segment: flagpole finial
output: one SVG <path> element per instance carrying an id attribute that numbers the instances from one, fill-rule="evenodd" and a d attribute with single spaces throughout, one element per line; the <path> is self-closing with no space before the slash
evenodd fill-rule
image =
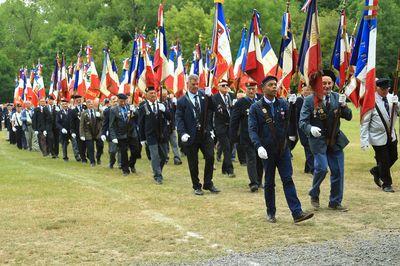
<path id="1" fill-rule="evenodd" d="M 219 3 L 224 4 L 224 0 L 214 0 L 214 3 Z"/>

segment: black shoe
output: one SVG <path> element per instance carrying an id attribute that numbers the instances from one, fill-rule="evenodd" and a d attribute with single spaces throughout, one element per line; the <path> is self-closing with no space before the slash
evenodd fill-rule
<path id="1" fill-rule="evenodd" d="M 75 159 L 77 160 L 75 161 L 80 162 L 81 160 L 81 158 L 79 157 Z"/>
<path id="2" fill-rule="evenodd" d="M 332 205 L 330 204 L 329 203 L 328 208 L 331 210 L 343 212 L 347 212 L 348 210 L 349 209 L 345 207 L 340 204 L 336 205 Z"/>
<path id="3" fill-rule="evenodd" d="M 56 155 L 52 155 L 52 159 L 56 159 L 58 157 Z"/>
<path id="4" fill-rule="evenodd" d="M 388 186 L 381 189 L 385 192 L 395 193 L 393 192 L 395 192 L 392 186 Z"/>
<path id="5" fill-rule="evenodd" d="M 91 167 L 95 167 L 95 163 L 91 163 L 90 165 Z"/>
<path id="6" fill-rule="evenodd" d="M 313 213 L 309 213 L 301 212 L 298 216 L 294 218 L 294 223 L 298 223 L 309 219 L 313 217 L 314 215 Z"/>
<path id="7" fill-rule="evenodd" d="M 199 189 L 195 189 L 194 192 L 194 194 L 200 196 L 204 195 L 204 193 L 202 189 L 200 187 Z"/>
<path id="8" fill-rule="evenodd" d="M 131 174 L 132 173 L 136 173 L 136 171 L 135 167 L 130 167 Z"/>
<path id="9" fill-rule="evenodd" d="M 250 191 L 253 193 L 258 191 L 258 185 L 251 185 L 250 187 Z"/>
<path id="10" fill-rule="evenodd" d="M 155 180 L 158 185 L 159 183 L 159 185 L 163 184 L 163 182 L 162 178 L 156 178 Z"/>
<path id="11" fill-rule="evenodd" d="M 98 165 L 101 165 L 101 159 L 98 159 L 97 162 Z"/>
<path id="12" fill-rule="evenodd" d="M 181 165 L 182 163 L 183 162 L 179 159 L 175 159 L 174 161 L 174 165 Z"/>
<path id="13" fill-rule="evenodd" d="M 372 176 L 373 174 L 374 181 L 377 186 L 381 188 L 382 187 L 382 183 L 379 177 L 378 170 L 376 167 L 374 167 L 370 169 L 370 172 Z"/>
<path id="14" fill-rule="evenodd" d="M 319 198 L 317 197 L 311 197 L 311 205 L 316 209 L 318 209 L 320 207 Z"/>
<path id="15" fill-rule="evenodd" d="M 229 173 L 228 176 L 230 178 L 234 178 L 237 176 L 233 173 Z"/>
<path id="16" fill-rule="evenodd" d="M 69 158 L 63 158 L 64 161 L 67 162 L 69 161 Z"/>
<path id="17" fill-rule="evenodd" d="M 123 172 L 123 176 L 127 176 L 131 173 L 128 172 Z"/>
<path id="18" fill-rule="evenodd" d="M 87 163 L 87 160 L 83 160 L 80 162 L 84 163 Z"/>
<path id="19" fill-rule="evenodd" d="M 267 215 L 266 220 L 270 223 L 276 223 L 277 220 L 276 219 L 274 215 L 268 214 Z"/>
<path id="20" fill-rule="evenodd" d="M 224 171 L 222 171 L 222 175 L 228 175 L 228 172 Z"/>
<path id="21" fill-rule="evenodd" d="M 209 188 L 203 188 L 204 190 L 208 190 L 212 193 L 218 193 L 221 191 L 219 189 L 214 186 L 213 186 Z"/>
<path id="22" fill-rule="evenodd" d="M 111 164 L 109 164 L 109 169 L 113 169 L 115 167 Z"/>

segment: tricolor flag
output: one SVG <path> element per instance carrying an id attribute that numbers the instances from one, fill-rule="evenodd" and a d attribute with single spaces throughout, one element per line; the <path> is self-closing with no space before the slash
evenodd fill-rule
<path id="1" fill-rule="evenodd" d="M 199 76 L 199 86 L 200 88 L 204 88 L 206 85 L 205 69 L 204 68 L 202 55 L 201 46 L 200 44 L 196 44 L 195 51 L 194 49 L 193 55 L 193 59 L 190 70 L 190 74 L 195 74 Z"/>
<path id="2" fill-rule="evenodd" d="M 361 109 L 361 120 L 364 116 L 364 115 L 373 109 L 375 105 L 376 71 L 375 67 L 376 61 L 376 49 L 377 27 L 377 20 L 378 0 L 366 0 L 362 20 L 358 31 L 354 48 L 351 59 L 351 65 L 355 65 L 355 76 L 360 84 L 359 93 Z"/>
<path id="3" fill-rule="evenodd" d="M 252 19 L 250 23 L 250 27 L 247 40 L 244 58 L 243 62 L 243 66 L 245 73 L 259 84 L 260 84 L 265 77 L 264 61 L 261 50 L 260 38 L 261 34 L 260 23 L 260 16 L 258 12 L 254 9 Z"/>
<path id="4" fill-rule="evenodd" d="M 32 84 L 34 81 L 35 72 L 33 68 L 30 73 L 29 79 L 28 77 L 26 80 L 26 85 L 27 95 L 26 100 L 30 100 L 32 104 L 36 107 L 38 104 L 38 96 L 36 92 L 35 94 L 34 88 L 33 90 Z"/>
<path id="5" fill-rule="evenodd" d="M 138 40 L 139 58 L 138 62 L 136 82 L 137 86 L 136 89 L 138 88 L 142 93 L 145 92 L 146 88 L 150 86 L 154 86 L 155 84 L 154 79 L 155 81 L 154 74 L 152 64 L 147 51 L 147 44 L 144 35 L 139 35 Z"/>
<path id="6" fill-rule="evenodd" d="M 100 97 L 100 81 L 95 64 L 92 54 L 92 46 L 87 45 L 89 46 L 86 46 L 86 51 L 88 66 L 87 72 L 86 72 L 89 79 L 90 80 L 88 88 L 85 95 L 85 98 L 93 100 Z"/>
<path id="7" fill-rule="evenodd" d="M 131 53 L 130 64 L 128 74 L 128 82 L 130 85 L 130 95 L 133 95 L 134 93 L 135 86 L 137 85 L 136 82 L 137 70 L 139 58 L 138 42 L 138 38 L 135 34 L 135 38 L 133 42 L 132 55 Z"/>
<path id="8" fill-rule="evenodd" d="M 235 80 L 239 80 L 241 77 L 243 73 L 242 68 L 242 63 L 245 57 L 246 47 L 247 29 L 244 27 L 243 26 L 241 33 L 241 40 L 239 49 L 237 55 L 234 65 L 234 74 Z"/>
<path id="9" fill-rule="evenodd" d="M 17 103 L 22 103 L 24 100 L 25 96 L 26 82 L 25 69 L 23 68 L 22 67 L 19 71 L 18 89 L 17 98 Z"/>
<path id="10" fill-rule="evenodd" d="M 82 51 L 80 50 L 77 57 L 77 62 L 75 66 L 74 75 L 74 95 L 79 95 L 83 97 L 85 96 L 86 92 L 86 85 L 84 75 L 84 65 L 82 57 Z"/>
<path id="11" fill-rule="evenodd" d="M 168 51 L 164 25 L 163 6 L 161 3 L 158 10 L 157 36 L 156 41 L 156 48 L 154 58 L 155 86 L 159 88 L 162 86 L 162 83 L 169 75 L 168 57 L 167 53 Z"/>
<path id="12" fill-rule="evenodd" d="M 19 81 L 20 79 L 19 78 L 20 74 L 18 74 L 15 79 L 15 84 L 14 95 L 13 99 L 14 97 L 14 105 L 16 105 L 19 101 L 20 103 L 19 88 L 20 87 L 19 84 L 20 82 Z"/>
<path id="13" fill-rule="evenodd" d="M 118 93 L 122 93 L 128 95 L 130 94 L 129 74 L 130 60 L 130 58 L 126 58 L 123 62 L 122 74 L 120 80 L 119 89 Z"/>
<path id="14" fill-rule="evenodd" d="M 39 62 L 36 68 L 34 80 L 33 85 L 33 90 L 38 96 L 38 100 L 42 99 L 46 97 L 46 93 L 43 79 L 42 74 L 42 66 Z"/>
<path id="15" fill-rule="evenodd" d="M 282 24 L 281 33 L 282 39 L 280 51 L 279 56 L 279 66 L 282 71 L 280 83 L 281 85 L 281 95 L 286 97 L 289 92 L 290 94 L 290 86 L 292 77 L 296 70 L 298 56 L 296 47 L 295 40 L 291 31 L 291 19 L 290 14 L 288 9 L 284 14 L 282 20 Z"/>
<path id="16" fill-rule="evenodd" d="M 118 94 L 119 86 L 119 81 L 118 76 L 113 69 L 112 62 L 111 62 L 108 49 L 103 49 L 104 56 L 103 61 L 103 66 L 101 79 L 100 86 L 100 92 L 106 97 L 110 97 L 112 93 L 112 95 L 116 95 Z"/>
<path id="17" fill-rule="evenodd" d="M 304 5 L 303 10 L 307 10 L 307 16 L 303 33 L 301 48 L 299 54 L 299 60 L 298 64 L 299 70 L 305 80 L 306 84 L 311 86 L 313 89 L 315 94 L 320 95 L 322 92 L 322 59 L 319 29 L 318 21 L 318 17 L 317 0 L 308 0 L 306 4 Z M 315 104 L 317 104 L 319 98 L 315 96 Z"/>
<path id="18" fill-rule="evenodd" d="M 347 32 L 346 14 L 344 8 L 341 13 L 340 20 L 337 33 L 331 64 L 339 73 L 336 83 L 341 91 L 348 78 L 349 70 L 350 53 L 351 53 L 348 35 Z"/>
<path id="19" fill-rule="evenodd" d="M 173 90 L 176 97 L 179 98 L 185 94 L 186 92 L 186 78 L 183 61 L 180 43 L 178 41 L 177 46 L 177 66 L 175 70 L 175 73 Z"/>
<path id="20" fill-rule="evenodd" d="M 64 98 L 69 101 L 70 100 L 70 96 L 68 88 L 68 76 L 65 64 L 65 57 L 64 53 L 62 54 L 61 65 L 59 71 L 59 85 L 60 97 L 63 98 Z"/>
<path id="21" fill-rule="evenodd" d="M 223 7 L 223 0 L 214 0 L 215 6 L 215 17 L 213 30 L 212 41 L 212 45 L 211 50 L 215 59 L 214 76 L 214 86 L 217 86 L 218 82 L 222 79 L 228 80 L 233 77 L 233 66 L 228 28 L 227 29 Z"/>
<path id="22" fill-rule="evenodd" d="M 58 92 L 59 70 L 60 63 L 59 61 L 59 57 L 58 53 L 57 53 L 54 64 L 54 69 L 51 77 L 51 81 L 49 91 L 49 96 L 55 97 L 53 98 L 57 101 L 58 101 L 59 91 Z"/>
<path id="23" fill-rule="evenodd" d="M 281 72 L 279 68 L 278 61 L 278 59 L 275 53 L 267 36 L 263 36 L 262 47 L 262 53 L 261 51 L 263 62 L 264 70 L 264 74 L 265 76 L 270 75 L 279 77 L 281 76 Z"/>
<path id="24" fill-rule="evenodd" d="M 172 46 L 170 49 L 169 55 L 168 66 L 169 70 L 168 71 L 168 76 L 165 80 L 165 87 L 166 87 L 168 91 L 173 91 L 174 86 L 175 70 L 175 59 L 177 56 L 177 46 Z"/>

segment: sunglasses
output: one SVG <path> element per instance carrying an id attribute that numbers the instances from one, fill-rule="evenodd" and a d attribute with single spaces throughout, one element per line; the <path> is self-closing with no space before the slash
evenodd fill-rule
<path id="1" fill-rule="evenodd" d="M 228 87 L 228 84 L 221 84 L 223 85 L 218 85 L 221 87 Z"/>

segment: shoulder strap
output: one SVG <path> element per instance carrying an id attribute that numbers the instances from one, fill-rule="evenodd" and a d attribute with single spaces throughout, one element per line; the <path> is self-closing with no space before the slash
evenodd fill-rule
<path id="1" fill-rule="evenodd" d="M 276 130 L 274 125 L 273 120 L 269 115 L 268 110 L 263 106 L 262 99 L 256 102 L 256 103 L 259 107 L 263 113 L 264 118 L 266 123 L 268 126 L 275 141 L 277 141 L 276 136 Z"/>
<path id="2" fill-rule="evenodd" d="M 387 134 L 388 142 L 391 141 L 391 134 L 390 134 L 388 126 L 385 119 L 384 119 L 383 115 L 380 110 L 377 104 L 375 104 L 375 109 L 376 109 L 381 120 L 385 128 L 386 134 Z"/>

